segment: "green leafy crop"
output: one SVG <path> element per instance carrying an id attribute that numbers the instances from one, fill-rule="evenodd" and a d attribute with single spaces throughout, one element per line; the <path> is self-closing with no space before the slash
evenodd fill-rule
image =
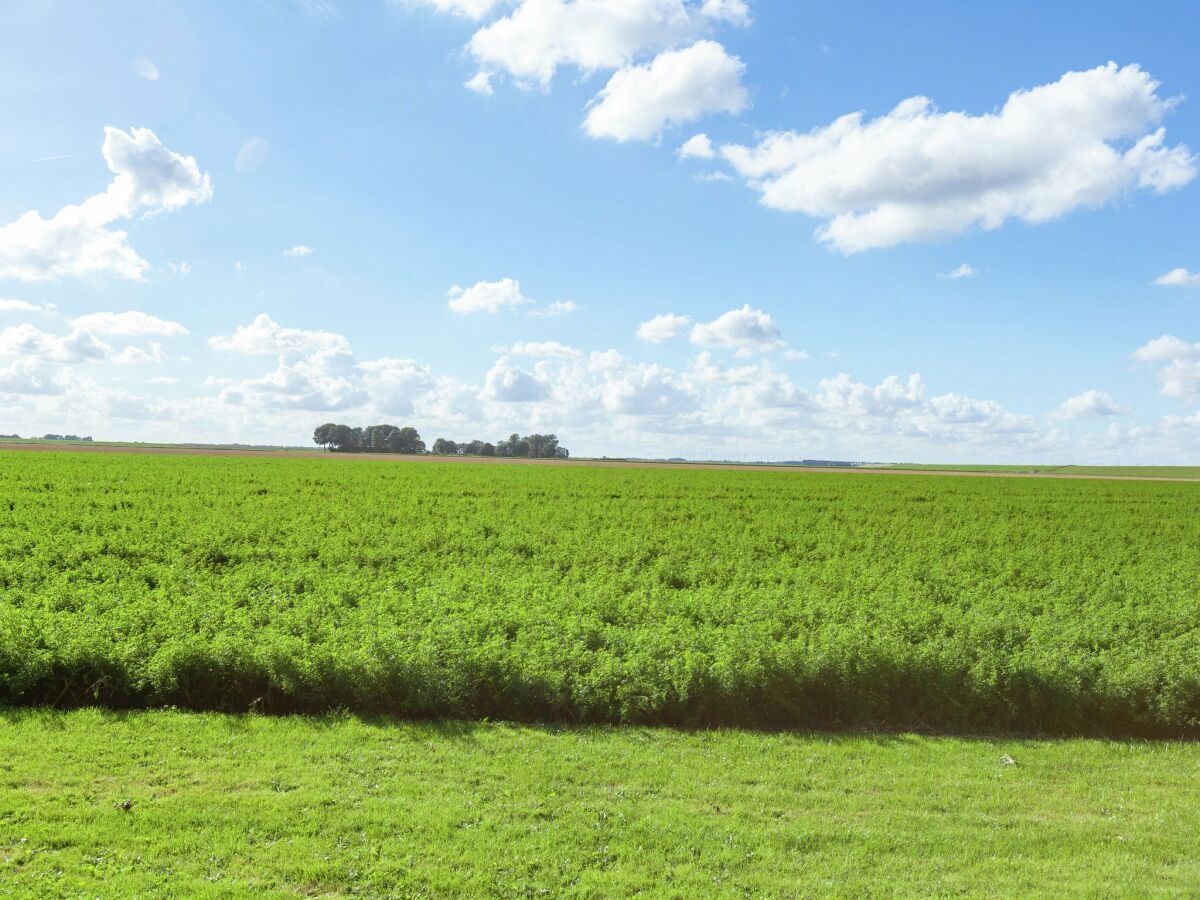
<path id="1" fill-rule="evenodd" d="M 382 461 L 11 453 L 0 461 L 0 701 L 281 711 L 338 708 L 403 715 L 777 727 L 910 726 L 1085 733 L 1200 733 L 1200 484 L 1034 480 Z"/>

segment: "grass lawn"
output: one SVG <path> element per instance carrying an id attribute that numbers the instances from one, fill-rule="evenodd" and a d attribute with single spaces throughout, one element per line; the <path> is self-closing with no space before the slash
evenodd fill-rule
<path id="1" fill-rule="evenodd" d="M 350 717 L 287 718 L 175 712 L 54 711 L 28 709 L 0 712 L 0 894 L 50 896 L 592 896 L 1033 895 L 1194 894 L 1200 881 L 1199 745 L 1181 743 L 678 731 L 633 727 L 558 728 L 508 725 L 363 721 Z"/>

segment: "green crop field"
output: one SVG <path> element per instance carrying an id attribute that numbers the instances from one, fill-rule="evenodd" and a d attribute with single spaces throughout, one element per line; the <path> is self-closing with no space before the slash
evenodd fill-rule
<path id="1" fill-rule="evenodd" d="M 314 711 L 333 708 L 403 716 L 785 728 L 882 726 L 984 731 L 1188 735 L 1200 728 L 1200 484 L 1113 481 L 911 477 L 679 469 L 496 466 L 359 460 L 9 452 L 0 469 L 0 701 L 19 704 L 163 705 L 234 711 Z"/>
<path id="2" fill-rule="evenodd" d="M 929 471 L 1028 474 L 1083 475 L 1191 479 L 1200 480 L 1200 466 L 1092 466 L 1070 465 L 991 465 L 951 464 L 947 465 L 931 464 L 894 464 L 878 468 Z"/>

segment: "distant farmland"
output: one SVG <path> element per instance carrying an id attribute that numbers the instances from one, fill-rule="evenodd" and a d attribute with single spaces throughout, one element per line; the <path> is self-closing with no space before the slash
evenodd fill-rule
<path id="1" fill-rule="evenodd" d="M 394 461 L 63 453 L 4 453 L 0 485 L 0 701 L 278 711 L 338 708 L 409 716 L 768 727 L 870 726 L 1075 733 L 1196 734 L 1200 727 L 1200 484 L 997 478 L 889 478 L 801 472 L 490 465 Z"/>

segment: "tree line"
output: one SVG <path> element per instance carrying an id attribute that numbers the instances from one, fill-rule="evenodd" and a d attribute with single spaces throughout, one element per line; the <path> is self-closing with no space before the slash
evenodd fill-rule
<path id="1" fill-rule="evenodd" d="M 375 452 L 409 454 L 424 454 L 527 458 L 568 458 L 569 452 L 554 434 L 531 434 L 523 436 L 516 433 L 494 444 L 477 439 L 462 443 L 440 437 L 434 441 L 432 450 L 427 450 L 426 445 L 415 428 L 384 424 L 364 427 L 353 427 L 343 424 L 327 423 L 315 428 L 313 442 L 325 449 L 337 452 Z"/>

